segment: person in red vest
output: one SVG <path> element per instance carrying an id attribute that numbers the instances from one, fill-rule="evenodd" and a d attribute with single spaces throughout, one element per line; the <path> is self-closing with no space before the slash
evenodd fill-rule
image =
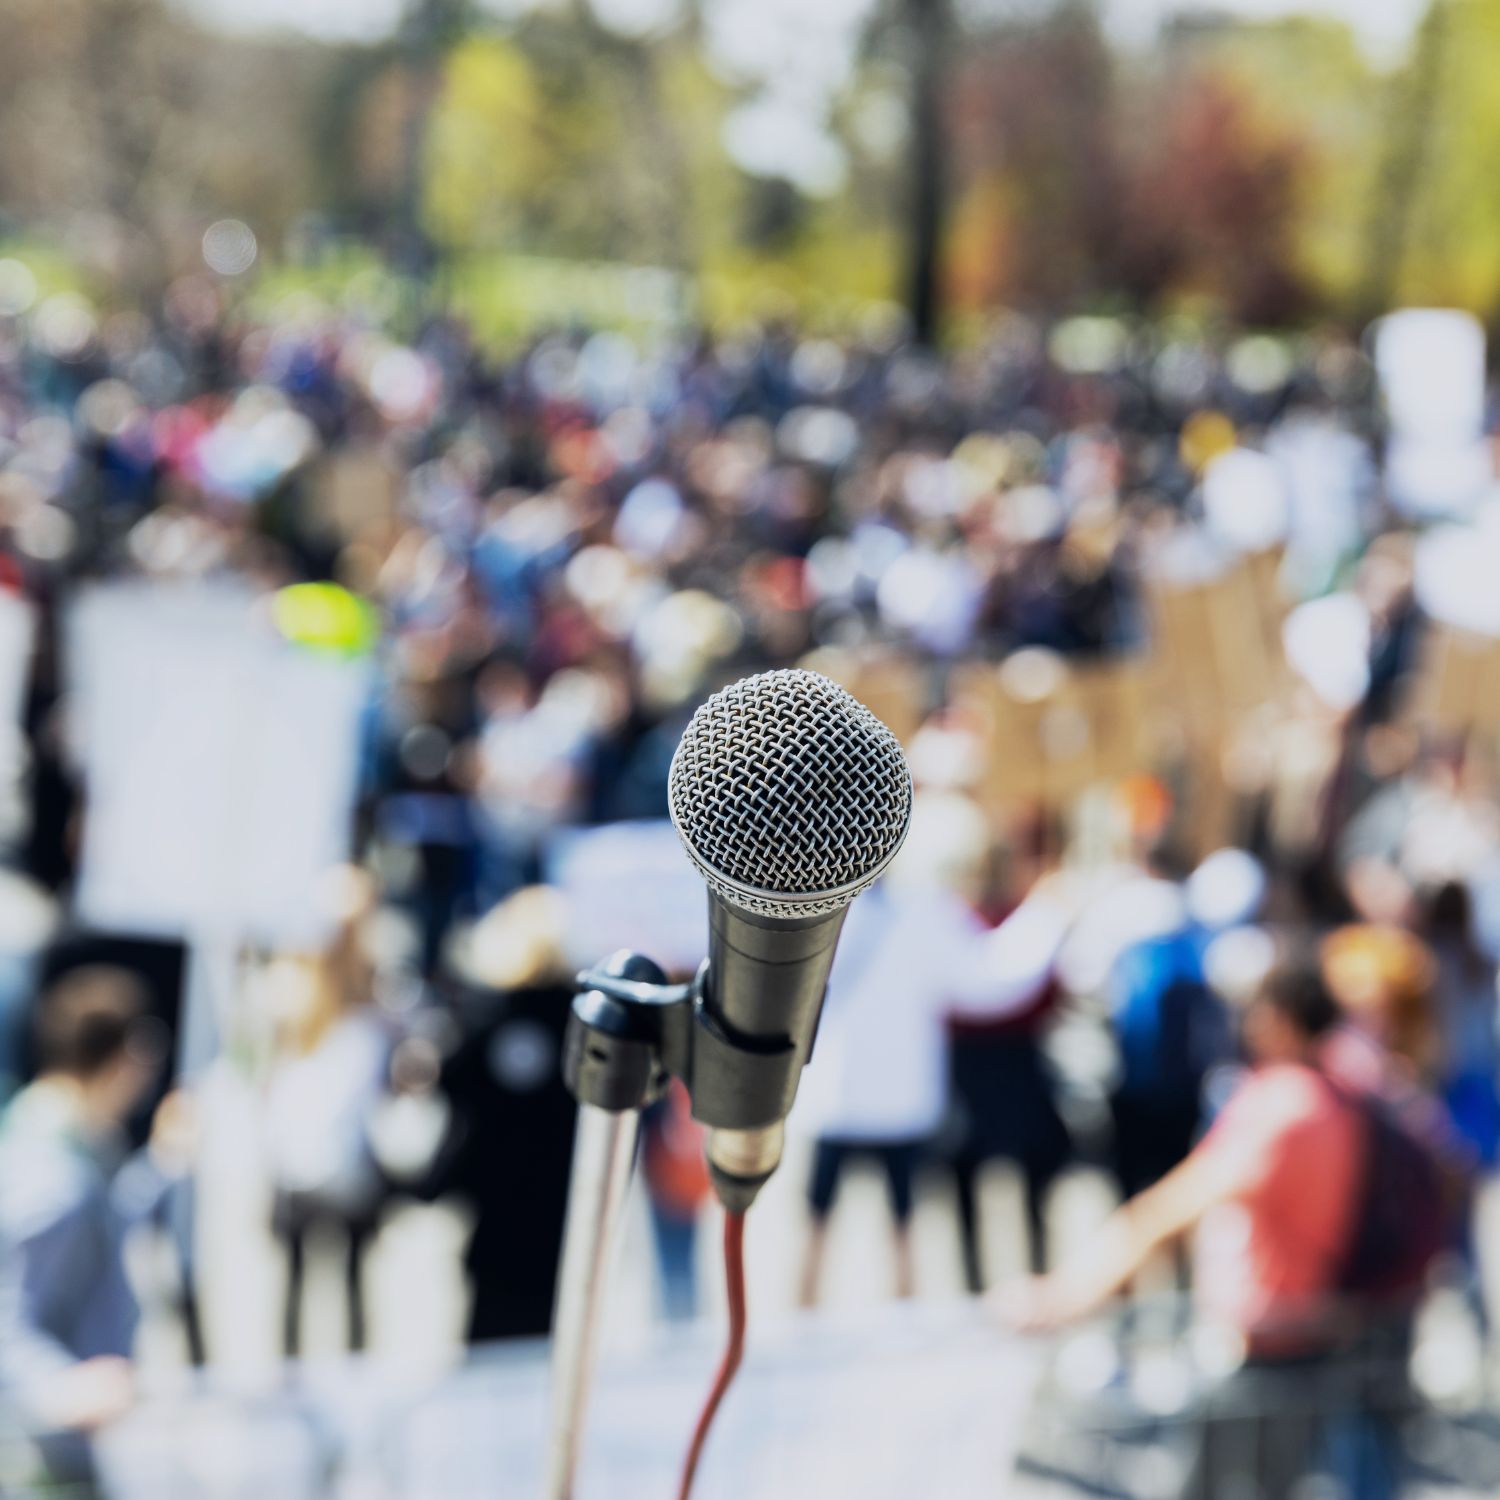
<path id="1" fill-rule="evenodd" d="M 997 1311 L 1014 1326 L 1035 1332 L 1054 1329 L 1098 1313 L 1135 1278 L 1158 1250 L 1198 1232 L 1195 1289 L 1201 1317 L 1240 1336 L 1243 1363 L 1205 1407 L 1190 1496 L 1228 1492 L 1225 1465 L 1253 1453 L 1255 1494 L 1285 1496 L 1316 1460 L 1320 1442 L 1320 1372 L 1366 1369 L 1372 1351 L 1398 1345 L 1443 1236 L 1442 1163 L 1393 1112 L 1335 1075 L 1328 1066 L 1341 1015 L 1315 963 L 1296 963 L 1272 971 L 1243 1016 L 1243 1043 L 1252 1067 L 1205 1137 L 1180 1166 L 1127 1202 L 1057 1271 L 1004 1288 L 996 1297 Z M 1352 1399 L 1367 1445 L 1382 1448 L 1378 1468 L 1393 1474 L 1392 1424 L 1381 1424 L 1367 1401 Z M 1360 1495 L 1393 1493 L 1366 1485 Z"/>

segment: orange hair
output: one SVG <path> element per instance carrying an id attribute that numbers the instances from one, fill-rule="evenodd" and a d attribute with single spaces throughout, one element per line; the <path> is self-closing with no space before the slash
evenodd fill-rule
<path id="1" fill-rule="evenodd" d="M 1337 929 L 1322 942 L 1320 956 L 1324 979 L 1337 1002 L 1349 1017 L 1364 1024 L 1395 1054 L 1425 1072 L 1437 1062 L 1437 1029 L 1433 1003 L 1436 963 L 1426 944 L 1404 928 L 1380 924 L 1352 924 Z"/>
<path id="2" fill-rule="evenodd" d="M 1130 836 L 1136 839 L 1156 840 L 1164 834 L 1173 814 L 1173 800 L 1166 786 L 1157 778 L 1145 773 L 1137 773 L 1123 778 L 1115 787 L 1114 802 Z"/>

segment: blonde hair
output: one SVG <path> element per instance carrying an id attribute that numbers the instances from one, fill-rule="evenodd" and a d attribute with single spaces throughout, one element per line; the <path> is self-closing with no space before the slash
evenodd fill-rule
<path id="1" fill-rule="evenodd" d="M 369 873 L 354 865 L 339 865 L 328 871 L 321 884 L 316 898 L 333 925 L 333 934 L 323 951 L 311 954 L 289 954 L 278 957 L 272 967 L 272 978 L 286 1002 L 281 1012 L 285 1036 L 295 1052 L 312 1052 L 338 1019 L 372 1000 L 373 966 L 364 947 L 364 927 L 378 900 L 375 883 Z"/>
<path id="2" fill-rule="evenodd" d="M 457 956 L 458 965 L 471 982 L 499 990 L 518 989 L 564 982 L 572 976 L 565 949 L 567 905 L 563 894 L 550 886 L 538 885 L 518 890 L 480 919 L 468 933 Z"/>

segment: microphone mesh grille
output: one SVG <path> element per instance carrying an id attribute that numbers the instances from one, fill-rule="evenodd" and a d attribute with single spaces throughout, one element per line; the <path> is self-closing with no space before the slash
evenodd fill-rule
<path id="1" fill-rule="evenodd" d="M 714 694 L 695 712 L 674 755 L 669 778 L 670 812 L 688 853 L 713 890 L 737 906 L 769 916 L 816 916 L 841 909 L 874 880 L 900 847 L 910 818 L 911 780 L 899 742 L 884 724 L 839 686 L 819 674 L 784 669 L 743 679 Z"/>

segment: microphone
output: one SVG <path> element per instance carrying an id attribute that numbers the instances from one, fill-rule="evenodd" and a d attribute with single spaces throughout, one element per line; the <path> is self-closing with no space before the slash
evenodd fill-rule
<path id="1" fill-rule="evenodd" d="M 553 1500 L 572 1497 L 607 1281 L 608 1249 L 629 1182 L 642 1109 L 675 1077 L 686 1083 L 695 1118 L 708 1126 L 707 1157 L 716 1192 L 730 1216 L 743 1215 L 782 1158 L 783 1127 L 812 1045 L 846 908 L 892 861 L 908 831 L 912 802 L 911 777 L 895 735 L 844 690 L 816 673 L 788 669 L 746 678 L 713 695 L 692 715 L 668 772 L 670 814 L 688 855 L 709 886 L 709 953 L 692 984 L 668 985 L 661 969 L 644 956 L 624 950 L 578 976 L 562 1061 L 564 1078 L 580 1105 L 554 1329 L 553 1418 L 547 1494 Z M 738 1344 L 733 1342 L 704 1422 L 733 1372 Z M 737 1240 L 725 1239 L 733 1287 Z M 742 1220 L 729 1218 L 725 1235 L 742 1233 Z"/>
<path id="2" fill-rule="evenodd" d="M 784 1125 L 813 1043 L 840 930 L 848 907 L 891 863 L 909 830 L 912 802 L 911 777 L 898 740 L 886 726 L 847 692 L 818 673 L 782 669 L 743 679 L 714 694 L 694 713 L 675 752 L 669 775 L 669 813 L 690 859 L 709 887 L 709 954 L 699 976 L 691 1048 L 692 1114 L 709 1128 L 707 1154 L 717 1194 L 730 1212 L 744 1212 L 781 1160 Z"/>

